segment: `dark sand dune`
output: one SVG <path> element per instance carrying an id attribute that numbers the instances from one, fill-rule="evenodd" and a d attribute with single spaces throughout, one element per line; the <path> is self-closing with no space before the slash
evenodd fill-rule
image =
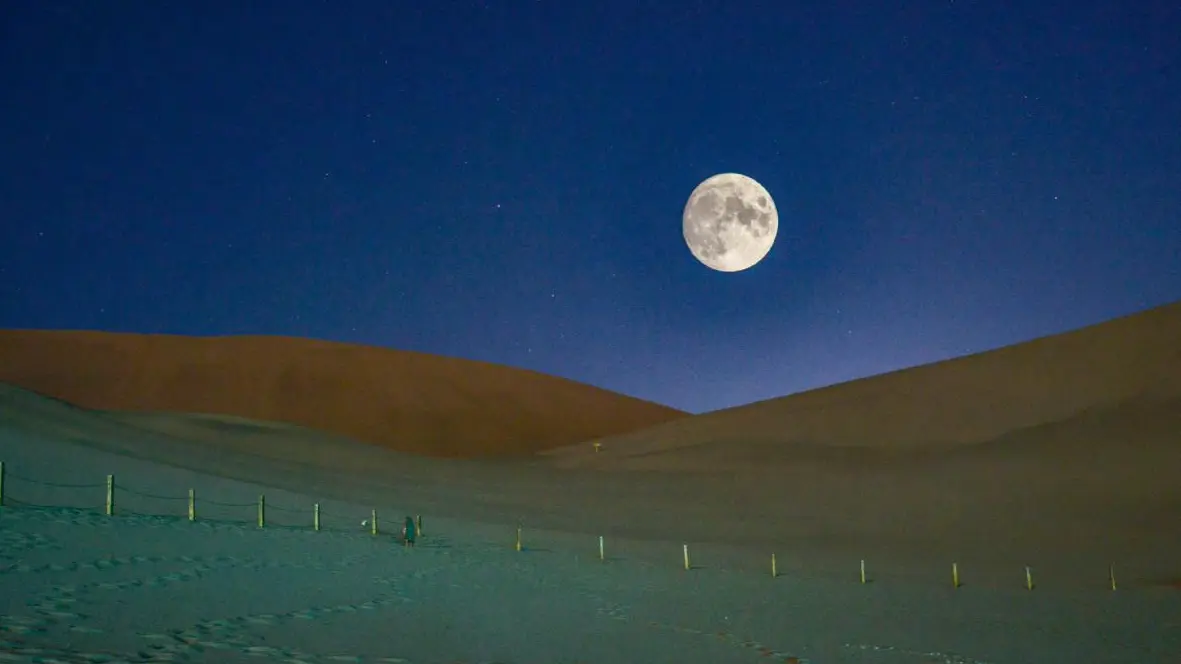
<path id="1" fill-rule="evenodd" d="M 48 654 L 71 662 L 75 651 L 142 652 L 145 642 L 198 662 L 205 646 L 287 661 L 311 661 L 309 654 L 351 656 L 350 661 L 548 661 L 580 655 L 587 661 L 751 661 L 775 655 L 783 661 L 883 664 L 1042 662 L 1163 662 L 1176 653 L 1181 624 L 1181 539 L 1181 304 L 1098 326 L 988 353 L 651 427 L 613 438 L 592 433 L 678 417 L 677 413 L 558 380 L 486 365 L 289 340 L 172 338 L 58 333 L 0 334 L 0 366 L 17 383 L 91 406 L 123 407 L 141 398 L 139 412 L 92 410 L 0 383 L 0 460 L 7 461 L 12 499 L 96 508 L 107 472 L 148 494 L 182 495 L 188 486 L 204 499 L 244 503 L 263 491 L 278 515 L 306 526 L 310 501 L 325 501 L 334 534 L 206 520 L 185 521 L 183 500 L 158 504 L 124 490 L 121 510 L 171 510 L 172 519 L 3 508 L 0 578 L 0 647 L 34 662 Z M 359 530 L 368 505 L 388 514 L 426 514 L 425 546 L 410 555 Z M 574 441 L 599 435 L 601 453 L 585 442 L 533 456 L 440 459 L 390 450 L 460 453 L 536 450 L 520 441 Z M 341 435 L 345 424 L 364 434 L 388 426 L 404 437 L 382 447 Z M 98 487 L 66 490 L 16 480 L 19 476 Z M 288 422 L 251 420 L 241 414 L 283 412 Z M 511 548 L 516 525 L 525 525 L 525 551 Z M 694 570 L 681 570 L 683 544 L 692 546 Z M 183 396 L 189 409 L 223 414 L 166 412 Z M 1026 565 L 1034 569 L 1037 591 L 1023 588 Z M 857 583 L 860 559 L 868 560 L 869 585 Z M 605 535 L 609 560 L 596 560 L 598 536 Z M 951 562 L 962 572 L 963 588 L 950 586 Z M 1107 573 L 1114 564 L 1121 590 L 1112 593 Z M 777 554 L 779 579 L 768 575 L 770 553 Z"/>
<path id="2" fill-rule="evenodd" d="M 702 468 L 716 471 L 718 463 L 767 462 L 780 452 L 793 461 L 800 454 L 837 454 L 833 449 L 806 451 L 815 447 L 846 449 L 889 456 L 904 450 L 982 443 L 1027 429 L 1130 404 L 1159 404 L 1181 399 L 1181 302 L 1078 330 L 977 354 L 679 420 L 601 440 L 603 454 L 588 455 L 589 445 L 553 450 L 549 453 L 573 464 L 662 468 L 666 462 L 687 470 L 684 459 L 695 455 L 708 460 Z M 1137 435 L 1133 421 L 1128 434 Z M 709 453 L 695 448 L 714 447 Z"/>
<path id="3" fill-rule="evenodd" d="M 786 542 L 815 556 L 825 549 L 836 560 L 869 550 L 902 567 L 924 560 L 971 560 L 973 565 L 1015 565 L 1022 559 L 1064 570 L 1099 570 L 1106 560 L 1134 560 L 1147 578 L 1181 574 L 1181 543 L 1174 532 L 1181 515 L 1181 304 L 1173 304 L 1107 323 L 998 350 L 681 420 L 601 441 L 601 453 L 586 443 L 543 453 L 556 468 L 593 472 L 623 486 L 630 474 L 636 483 L 683 485 L 677 528 L 705 520 L 716 537 L 768 546 Z M 661 530 L 661 516 L 629 516 L 635 526 Z"/>
<path id="4" fill-rule="evenodd" d="M 485 363 L 377 348 L 281 337 L 192 337 L 91 332 L 0 330 L 0 380 L 85 407 L 104 410 L 159 411 L 218 414 L 296 424 L 375 443 L 397 451 L 443 457 L 518 455 L 661 423 L 684 415 L 676 410 L 552 376 Z"/>
<path id="5" fill-rule="evenodd" d="M 986 353 L 742 407 L 678 420 L 603 440 L 598 454 L 587 441 L 528 458 L 468 460 L 417 458 L 307 428 L 221 416 L 49 410 L 70 407 L 11 390 L 6 418 L 31 431 L 235 479 L 294 490 L 314 486 L 318 493 L 340 500 L 405 503 L 424 513 L 501 525 L 559 530 L 584 538 L 600 535 L 650 544 L 653 551 L 678 551 L 681 542 L 699 542 L 713 558 L 762 562 L 768 551 L 779 551 L 784 566 L 847 576 L 862 557 L 886 574 L 942 580 L 948 561 L 956 560 L 972 571 L 974 583 L 1011 583 L 1015 571 L 1034 564 L 1047 585 L 1103 585 L 1108 564 L 1117 562 L 1130 578 L 1145 581 L 1181 576 L 1181 542 L 1174 533 L 1181 513 L 1181 306 L 1171 305 L 1083 330 Z M 438 404 L 412 401 L 407 381 L 396 382 L 402 397 L 433 417 L 447 419 L 446 413 L 492 412 L 492 407 L 453 398 L 467 384 L 456 374 Z M 316 425 L 312 387 L 273 374 L 261 392 L 281 401 L 276 385 L 290 383 L 309 409 L 304 419 Z M 456 414 L 456 425 L 442 431 L 465 450 L 479 449 L 480 437 Z M 116 373 L 86 370 L 78 381 L 96 393 Z M 328 382 L 321 387 L 327 403 L 349 413 Z M 360 370 L 361 384 L 378 384 L 373 371 Z M 58 359 L 62 381 L 75 358 Z M 212 354 L 219 371 L 240 376 Z M 315 361 L 330 365 L 336 346 Z M 137 387 L 151 382 L 131 375 L 126 381 Z M 112 381 L 113 400 L 126 388 Z M 202 341 L 186 340 L 182 347 L 198 348 Z M 180 362 L 171 380 L 186 374 Z M 198 379 L 191 388 L 213 389 Z M 529 430 L 524 421 L 510 431 Z"/>

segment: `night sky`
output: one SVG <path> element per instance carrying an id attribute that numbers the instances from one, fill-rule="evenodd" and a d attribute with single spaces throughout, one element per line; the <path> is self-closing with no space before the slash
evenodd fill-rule
<path id="1" fill-rule="evenodd" d="M 1021 341 L 1181 299 L 1181 5 L 1174 1 L 905 2 L 457 1 L 56 2 L 5 2 L 0 15 L 0 327 L 92 329 L 189 334 L 281 334 L 363 343 L 498 362 L 567 377 L 696 412 L 743 403 Z M 716 273 L 695 261 L 681 237 L 681 209 L 698 181 L 727 170 L 748 174 L 767 186 L 781 214 L 778 242 L 764 261 L 744 273 Z"/>

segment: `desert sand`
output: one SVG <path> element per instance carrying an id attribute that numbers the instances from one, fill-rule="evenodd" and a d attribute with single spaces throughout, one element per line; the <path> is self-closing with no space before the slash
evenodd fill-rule
<path id="1" fill-rule="evenodd" d="M 681 411 L 560 378 L 494 364 L 394 350 L 305 339 L 251 336 L 195 337 L 76 331 L 0 330 L 0 380 L 90 408 L 122 411 L 207 413 L 302 425 L 415 454 L 444 457 L 524 454 L 665 422 L 685 415 Z"/>
<path id="2" fill-rule="evenodd" d="M 299 484 L 291 470 L 226 447 L 211 453 L 207 442 L 133 440 L 80 436 L 75 443 L 39 434 L 30 417 L 6 409 L 0 423 L 0 456 L 6 460 L 6 506 L 0 509 L 0 661 L 29 662 L 503 662 L 826 662 L 982 664 L 1008 662 L 1169 662 L 1181 649 L 1181 602 L 1175 592 L 1133 582 L 1112 593 L 1101 580 L 1082 590 L 1045 579 L 1031 592 L 1015 583 L 991 588 L 965 567 L 963 588 L 953 589 L 943 573 L 923 581 L 895 575 L 870 561 L 868 584 L 860 585 L 855 569 L 834 577 L 813 571 L 790 555 L 781 556 L 777 578 L 755 552 L 691 542 L 692 570 L 683 570 L 680 543 L 607 535 L 605 560 L 598 560 L 597 536 L 526 526 L 521 551 L 515 549 L 515 529 L 486 521 L 424 516 L 424 536 L 411 551 L 397 544 L 396 523 L 418 506 L 401 486 L 369 490 L 383 501 L 349 502 L 275 487 Z M 151 454 L 172 454 L 226 467 L 259 481 L 247 482 L 108 451 L 138 445 Z M 314 477 L 329 494 L 352 491 L 348 478 Z M 115 515 L 105 516 L 106 474 L 115 475 Z M 27 414 L 33 395 L 8 392 L 5 402 Z M 371 445 L 372 461 L 398 466 L 403 458 Z M 320 438 L 344 457 L 363 444 Z M 360 524 L 377 506 L 379 529 L 376 537 Z M 266 495 L 266 527 L 256 525 L 258 494 Z M 196 520 L 187 519 L 187 488 L 196 490 Z M 320 502 L 322 530 L 311 529 L 312 504 Z M 452 495 L 456 511 L 470 499 Z M 46 412 L 68 406 L 46 402 Z M 91 415 L 79 411 L 72 426 Z M 455 462 L 426 459 L 428 466 Z"/>
<path id="3" fill-rule="evenodd" d="M 1082 330 L 987 353 L 595 439 L 523 459 L 514 447 L 501 458 L 428 458 L 289 423 L 253 420 L 234 414 L 95 411 L 10 386 L 0 386 L 0 455 L 9 471 L 5 492 L 26 502 L 90 510 L 6 507 L 0 515 L 1 646 L 32 662 L 27 648 L 70 645 L 55 658 L 83 662 L 80 652 L 167 654 L 197 662 L 272 657 L 287 661 L 552 662 L 1174 662 L 1181 656 L 1181 482 L 1181 305 L 1171 305 Z M 416 550 L 404 551 L 387 532 L 374 538 L 359 525 L 374 507 L 382 524 L 421 512 L 427 536 Z M 120 493 L 115 517 L 101 515 L 107 472 L 123 485 L 167 500 Z M 253 524 L 256 496 L 264 491 L 275 516 L 265 529 Z M 197 490 L 199 519 L 185 519 L 186 488 Z M 310 532 L 310 505 L 323 506 L 326 530 Z M 90 486 L 78 489 L 39 487 L 16 477 Z M 682 546 L 691 549 L 693 570 L 682 570 Z M 523 526 L 524 552 L 513 549 L 517 525 Z M 598 536 L 605 536 L 607 561 L 598 561 Z M 770 555 L 775 553 L 779 577 L 770 576 Z M 870 583 L 858 582 L 864 558 Z M 950 584 L 954 562 L 963 586 Z M 207 499 L 240 505 L 220 509 Z M 1036 588 L 1025 589 L 1027 566 Z M 1119 589 L 1109 587 L 1113 564 Z"/>
<path id="4" fill-rule="evenodd" d="M 1093 569 L 1112 557 L 1134 558 L 1145 576 L 1181 578 L 1181 544 L 1170 525 L 1181 519 L 1181 349 L 1181 306 L 1181 302 L 1075 331 L 988 352 L 672 422 L 600 441 L 600 453 L 585 444 L 544 452 L 559 467 L 657 477 L 694 476 L 703 494 L 721 496 L 746 523 L 736 524 L 727 537 L 757 543 L 756 531 L 768 541 L 832 542 L 835 550 L 885 550 L 897 555 L 899 564 L 930 558 L 1026 559 L 1031 564 L 1069 569 Z M 694 501 L 683 500 L 687 517 Z"/>

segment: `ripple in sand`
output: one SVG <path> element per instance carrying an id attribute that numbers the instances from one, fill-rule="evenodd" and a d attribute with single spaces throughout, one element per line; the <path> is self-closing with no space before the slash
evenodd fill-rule
<path id="1" fill-rule="evenodd" d="M 58 550 L 63 547 L 56 540 L 40 534 L 9 531 L 0 532 L 0 549 L 10 553 L 43 550 Z"/>

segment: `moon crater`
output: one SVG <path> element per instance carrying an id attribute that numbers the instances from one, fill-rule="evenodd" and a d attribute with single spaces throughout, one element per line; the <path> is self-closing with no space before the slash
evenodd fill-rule
<path id="1" fill-rule="evenodd" d="M 777 236 L 778 214 L 772 198 L 763 186 L 749 176 L 733 173 L 723 173 L 708 178 L 693 190 L 684 208 L 683 219 L 684 238 L 692 254 L 704 265 L 718 271 L 733 272 L 748 269 L 762 260 L 769 252 Z"/>

